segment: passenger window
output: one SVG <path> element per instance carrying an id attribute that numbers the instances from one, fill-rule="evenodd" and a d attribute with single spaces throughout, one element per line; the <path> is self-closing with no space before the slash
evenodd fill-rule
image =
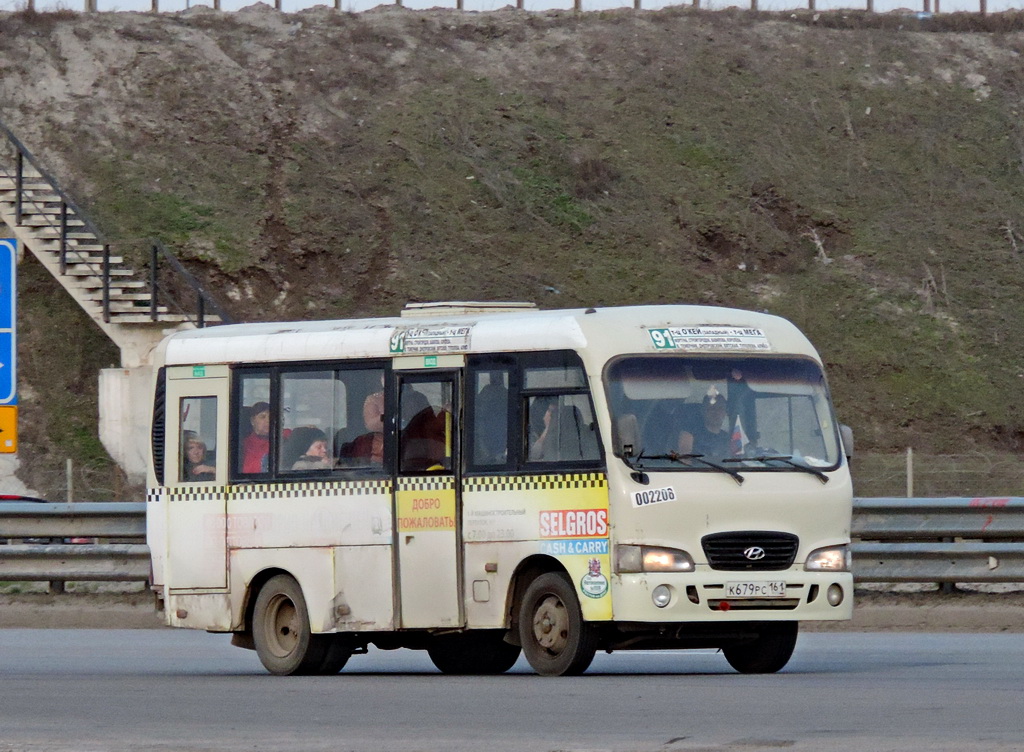
<path id="1" fill-rule="evenodd" d="M 486 466 L 505 465 L 508 459 L 509 372 L 505 370 L 488 370 L 478 372 L 473 375 L 473 422 L 472 429 L 473 433 L 472 454 L 469 462 L 475 466 Z"/>
<path id="2" fill-rule="evenodd" d="M 454 444 L 454 429 L 452 409 L 453 397 L 453 384 L 446 381 L 439 382 L 402 383 L 400 395 L 400 458 L 400 471 L 404 473 L 431 472 L 450 472 L 453 468 Z"/>
<path id="3" fill-rule="evenodd" d="M 278 443 L 278 468 L 281 473 L 329 470 L 334 467 L 334 426 L 338 403 L 344 404 L 345 390 L 344 382 L 336 380 L 334 371 L 302 371 L 282 374 L 280 379 L 281 411 L 277 422 L 280 433 Z"/>
<path id="4" fill-rule="evenodd" d="M 180 447 L 179 482 L 200 482 L 213 483 L 216 477 L 217 397 L 211 396 L 182 398 L 180 402 L 179 425 L 181 430 Z"/>
<path id="5" fill-rule="evenodd" d="M 383 368 L 339 371 L 337 375 L 344 398 L 337 401 L 336 406 L 332 457 L 336 457 L 338 466 L 348 468 L 382 469 L 385 453 L 384 428 L 385 400 Z"/>
<path id="6" fill-rule="evenodd" d="M 546 395 L 527 398 L 528 443 L 527 455 L 529 462 L 574 462 L 599 460 L 600 456 L 593 415 L 587 394 L 562 394 L 558 395 Z"/>
<path id="7" fill-rule="evenodd" d="M 245 374 L 240 380 L 238 392 L 240 399 L 237 412 L 237 434 L 236 438 L 238 450 L 237 471 L 241 474 L 260 474 L 269 472 L 270 430 L 271 423 L 270 402 L 270 378 L 268 374 Z"/>

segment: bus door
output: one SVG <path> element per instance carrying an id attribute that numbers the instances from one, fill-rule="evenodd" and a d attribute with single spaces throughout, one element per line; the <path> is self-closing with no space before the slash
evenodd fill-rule
<path id="1" fill-rule="evenodd" d="M 222 590 L 227 587 L 226 508 L 225 486 L 228 472 L 228 368 L 221 365 L 171 367 L 167 369 L 166 418 L 164 468 L 167 505 L 167 550 L 175 552 L 167 560 L 166 585 L 173 591 Z"/>
<path id="2" fill-rule="evenodd" d="M 461 526 L 458 469 L 459 371 L 404 371 L 401 357 L 396 362 L 398 404 L 397 425 L 397 476 L 395 480 L 395 515 L 396 553 L 399 584 L 400 623 L 403 628 L 458 626 L 463 625 L 460 569 Z M 411 358 L 417 368 L 422 368 L 424 358 Z M 457 356 L 436 356 L 437 361 L 453 359 Z"/>

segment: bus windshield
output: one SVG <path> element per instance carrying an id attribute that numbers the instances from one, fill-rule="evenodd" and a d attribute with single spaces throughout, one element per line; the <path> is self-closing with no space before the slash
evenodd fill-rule
<path id="1" fill-rule="evenodd" d="M 656 470 L 712 470 L 717 466 L 746 472 L 760 470 L 819 471 L 837 467 L 840 461 L 840 444 L 821 367 L 811 359 L 790 357 L 725 357 L 656 355 L 622 357 L 607 366 L 605 378 L 613 430 L 614 453 L 628 464 Z"/>

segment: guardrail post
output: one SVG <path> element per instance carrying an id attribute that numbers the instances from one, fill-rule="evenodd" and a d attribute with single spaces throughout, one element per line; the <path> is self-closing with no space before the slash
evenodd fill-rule
<path id="1" fill-rule="evenodd" d="M 906 498 L 914 498 L 914 478 L 913 455 L 913 451 L 911 447 L 908 447 L 906 451 Z"/>

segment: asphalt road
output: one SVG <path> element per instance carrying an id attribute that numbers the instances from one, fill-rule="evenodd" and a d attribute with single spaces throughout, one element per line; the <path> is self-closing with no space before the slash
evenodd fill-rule
<path id="1" fill-rule="evenodd" d="M 377 652 L 355 657 L 337 677 L 281 678 L 265 674 L 254 653 L 230 647 L 225 636 L 173 630 L 34 630 L 0 629 L 0 752 L 31 750 L 91 752 L 133 750 L 333 750 L 411 751 L 686 750 L 1024 750 L 1024 634 L 815 633 L 802 635 L 793 659 L 784 672 L 766 677 L 734 674 L 721 656 L 712 652 L 645 652 L 599 655 L 585 676 L 553 679 L 534 676 L 522 660 L 509 674 L 497 677 L 444 677 L 435 671 L 425 654 L 407 651 Z"/>

